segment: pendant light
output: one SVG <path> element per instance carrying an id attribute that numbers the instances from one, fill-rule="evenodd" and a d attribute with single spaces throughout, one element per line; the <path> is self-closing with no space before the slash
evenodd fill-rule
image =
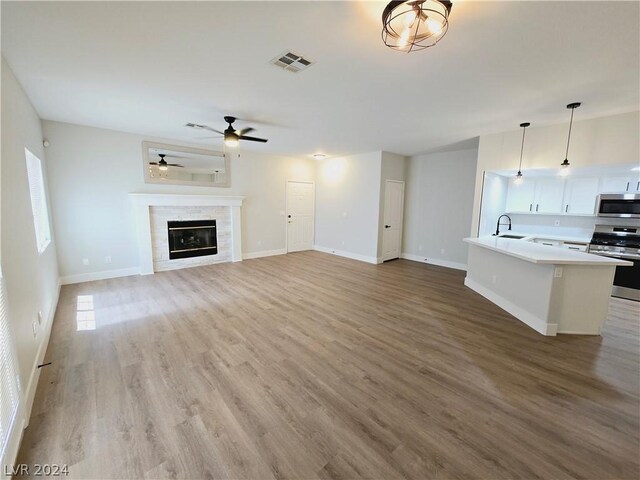
<path id="1" fill-rule="evenodd" d="M 525 139 L 526 128 L 530 126 L 530 122 L 526 122 L 524 123 L 519 124 L 521 125 L 519 126 L 523 128 L 523 134 L 522 139 L 520 159 L 518 172 L 517 172 L 515 180 L 515 183 L 518 184 L 522 183 L 523 179 L 523 176 L 521 170 L 523 154 L 523 151 Z"/>
<path id="2" fill-rule="evenodd" d="M 382 15 L 382 41 L 390 48 L 405 52 L 418 51 L 433 46 L 444 37 L 448 29 L 448 19 L 452 6 L 451 0 L 400 0 L 390 2 L 385 8 Z"/>
<path id="3" fill-rule="evenodd" d="M 567 109 L 571 109 L 570 125 L 569 127 L 567 144 L 565 158 L 561 165 L 562 168 L 560 172 L 560 176 L 565 176 L 569 174 L 569 168 L 570 164 L 568 160 L 568 154 L 569 150 L 572 127 L 573 118 L 575 109 L 581 106 L 581 102 L 575 102 L 567 105 Z"/>

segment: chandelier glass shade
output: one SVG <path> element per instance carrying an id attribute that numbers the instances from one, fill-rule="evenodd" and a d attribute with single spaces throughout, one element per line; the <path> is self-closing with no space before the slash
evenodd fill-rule
<path id="1" fill-rule="evenodd" d="M 425 49 L 434 45 L 443 38 L 448 29 L 448 18 L 453 4 L 446 0 L 400 0 L 390 2 L 383 11 L 382 18 L 383 25 L 382 34 L 382 41 L 390 48 L 408 53 Z"/>

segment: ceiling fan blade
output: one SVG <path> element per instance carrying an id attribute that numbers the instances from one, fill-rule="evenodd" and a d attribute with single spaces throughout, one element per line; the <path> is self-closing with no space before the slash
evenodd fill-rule
<path id="1" fill-rule="evenodd" d="M 212 131 L 219 134 L 224 135 L 224 133 L 206 125 L 191 123 L 187 123 L 185 126 L 196 129 L 203 129 L 207 130 Z"/>
<path id="2" fill-rule="evenodd" d="M 149 162 L 149 165 L 158 165 L 158 163 L 156 162 Z"/>
<path id="3" fill-rule="evenodd" d="M 168 166 L 173 167 L 184 168 L 184 166 L 179 164 L 175 164 L 169 163 Z"/>
<path id="4" fill-rule="evenodd" d="M 239 131 L 236 131 L 236 133 L 240 136 L 242 136 L 250 132 L 255 130 L 254 128 L 250 127 L 243 129 Z"/>
<path id="5" fill-rule="evenodd" d="M 269 140 L 266 139 L 258 138 L 257 137 L 243 136 L 239 136 L 239 140 L 245 140 L 258 142 L 265 143 Z"/>

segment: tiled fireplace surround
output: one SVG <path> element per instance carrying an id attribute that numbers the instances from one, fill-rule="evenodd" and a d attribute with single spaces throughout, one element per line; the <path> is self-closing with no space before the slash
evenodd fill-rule
<path id="1" fill-rule="evenodd" d="M 141 274 L 151 274 L 155 272 L 216 263 L 242 260 L 241 243 L 241 208 L 243 197 L 200 195 L 155 194 L 129 194 L 133 204 L 137 230 Z M 214 255 L 170 260 L 168 249 L 167 222 L 171 220 L 204 220 L 216 219 L 218 254 Z"/>

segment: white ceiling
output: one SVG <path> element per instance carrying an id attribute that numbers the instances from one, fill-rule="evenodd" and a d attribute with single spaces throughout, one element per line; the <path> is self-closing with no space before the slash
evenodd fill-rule
<path id="1" fill-rule="evenodd" d="M 585 102 L 575 115 L 578 119 L 638 110 L 640 98 L 640 2 L 471 2 L 454 1 L 448 34 L 436 47 L 407 55 L 385 48 L 380 38 L 382 2 L 2 2 L 2 51 L 42 118 L 219 146 L 222 140 L 201 140 L 206 134 L 182 126 L 189 121 L 224 129 L 223 115 L 232 115 L 251 121 L 237 122 L 236 127 L 256 126 L 251 135 L 269 138 L 269 144 L 244 143 L 242 149 L 292 155 L 307 155 L 319 150 L 333 155 L 382 150 L 408 155 L 431 150 L 487 133 L 517 129 L 520 122 L 531 121 L 533 126 L 568 121 L 567 102 Z M 288 48 L 317 62 L 304 72 L 293 74 L 279 69 L 268 62 Z"/>

